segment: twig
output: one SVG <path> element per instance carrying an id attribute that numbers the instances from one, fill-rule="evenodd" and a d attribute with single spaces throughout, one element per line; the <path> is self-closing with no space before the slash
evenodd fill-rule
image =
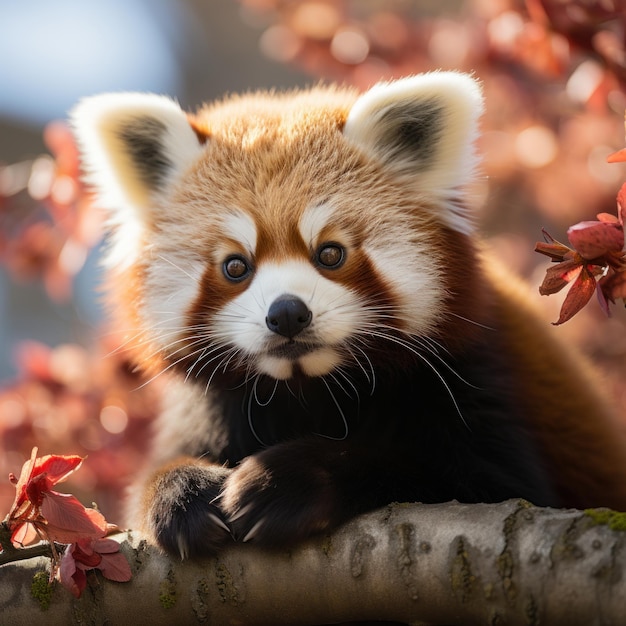
<path id="1" fill-rule="evenodd" d="M 53 558 L 53 551 L 51 545 L 46 542 L 41 542 L 32 546 L 20 548 L 14 547 L 11 541 L 11 532 L 6 521 L 0 522 L 0 565 L 42 556 Z"/>

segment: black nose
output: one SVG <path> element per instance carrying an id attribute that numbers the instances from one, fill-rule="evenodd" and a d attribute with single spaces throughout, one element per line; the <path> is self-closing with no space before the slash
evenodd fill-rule
<path id="1" fill-rule="evenodd" d="M 290 295 L 284 295 L 276 299 L 270 306 L 266 320 L 267 327 L 273 332 L 290 339 L 294 337 L 311 323 L 312 314 L 305 303 L 300 298 Z"/>

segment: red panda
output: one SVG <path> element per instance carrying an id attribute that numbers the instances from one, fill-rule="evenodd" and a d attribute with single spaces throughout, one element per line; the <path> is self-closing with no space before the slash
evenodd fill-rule
<path id="1" fill-rule="evenodd" d="M 157 426 L 150 469 L 134 490 L 134 521 L 164 549 L 183 558 L 213 555 L 234 539 L 287 547 L 316 533 L 329 531 L 355 515 L 395 501 L 444 502 L 494 502 L 519 496 L 539 505 L 588 507 L 604 505 L 626 510 L 626 438 L 623 427 L 601 396 L 591 372 L 532 310 L 522 289 L 483 253 L 464 199 L 476 169 L 475 139 L 483 105 L 480 84 L 470 76 L 453 72 L 436 72 L 379 84 L 360 95 L 350 89 L 322 87 L 288 93 L 259 93 L 229 98 L 188 115 L 167 97 L 134 93 L 108 94 L 84 99 L 71 116 L 87 178 L 111 217 L 107 265 L 111 308 L 127 328 L 137 363 L 152 376 L 168 376 L 169 385 Z"/>

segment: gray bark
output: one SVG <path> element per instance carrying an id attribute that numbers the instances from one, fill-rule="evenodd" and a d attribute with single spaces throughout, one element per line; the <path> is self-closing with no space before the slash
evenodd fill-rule
<path id="1" fill-rule="evenodd" d="M 130 583 L 114 583 L 103 579 L 99 572 L 90 575 L 87 589 L 78 601 L 59 585 L 53 585 L 50 607 L 44 611 L 30 593 L 34 573 L 48 563 L 42 557 L 0 567 L 0 623 L 7 626 L 33 624 L 137 624 L 198 624 L 318 624 L 367 619 L 397 620 L 416 624 L 599 625 L 626 624 L 625 533 L 588 512 L 536 508 L 524 502 L 510 501 L 496 505 L 466 505 L 455 503 L 436 505 L 396 504 L 355 519 L 330 536 L 316 538 L 291 551 L 265 551 L 251 544 L 234 545 L 217 558 L 200 562 L 176 562 L 163 555 L 132 531 L 118 536 L 134 573 Z"/>

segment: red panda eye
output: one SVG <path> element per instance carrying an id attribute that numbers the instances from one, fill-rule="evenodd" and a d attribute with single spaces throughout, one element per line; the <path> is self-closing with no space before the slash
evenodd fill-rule
<path id="1" fill-rule="evenodd" d="M 346 256 L 345 249 L 340 245 L 336 243 L 326 243 L 319 246 L 316 256 L 316 261 L 318 265 L 327 269 L 336 269 L 343 265 Z"/>
<path id="2" fill-rule="evenodd" d="M 246 259 L 240 256 L 235 255 L 227 258 L 224 262 L 222 268 L 223 268 L 223 272 L 226 278 L 231 281 L 239 281 L 244 279 L 251 273 L 251 268 Z"/>

